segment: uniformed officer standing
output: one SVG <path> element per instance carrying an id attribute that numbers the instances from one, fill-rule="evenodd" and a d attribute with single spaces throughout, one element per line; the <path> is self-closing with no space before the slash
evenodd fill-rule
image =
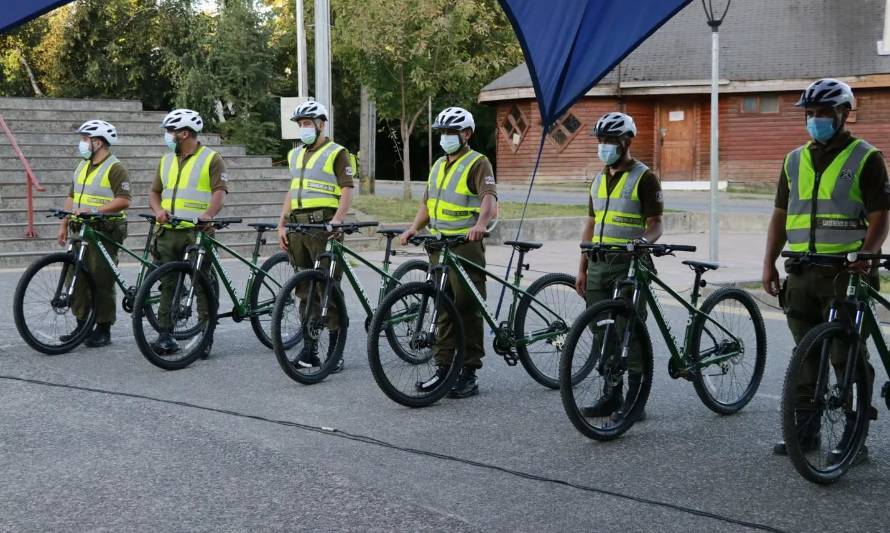
<path id="1" fill-rule="evenodd" d="M 99 120 L 90 120 L 81 125 L 76 132 L 80 134 L 79 153 L 83 160 L 75 171 L 63 210 L 84 213 L 120 214 L 120 218 L 100 220 L 91 223 L 93 228 L 122 244 L 128 234 L 125 209 L 129 207 L 131 198 L 129 175 L 125 167 L 111 152 L 111 146 L 118 141 L 116 129 L 112 124 Z M 90 246 L 85 251 L 84 260 L 94 282 L 95 294 L 89 294 L 85 284 L 76 284 L 73 296 L 72 310 L 78 322 L 78 330 L 88 315 L 91 307 L 95 310 L 95 328 L 84 344 L 89 347 L 100 347 L 111 343 L 110 328 L 115 321 L 117 308 L 115 278 L 97 248 Z M 57 239 L 60 245 L 66 246 L 70 225 L 73 232 L 79 230 L 72 221 L 63 220 L 59 228 Z M 117 263 L 118 249 L 110 245 L 107 250 L 112 259 Z M 73 335 L 68 334 L 61 337 L 63 342 Z"/>
<path id="2" fill-rule="evenodd" d="M 171 216 L 209 220 L 215 217 L 221 210 L 228 190 L 225 164 L 219 153 L 201 144 L 198 140 L 198 134 L 203 130 L 203 120 L 197 112 L 187 109 L 177 109 L 169 113 L 164 119 L 161 126 L 165 129 L 165 144 L 172 151 L 162 157 L 149 196 L 149 203 L 160 225 L 154 243 L 154 257 L 159 264 L 181 260 L 187 247 L 196 243 L 196 232 L 203 229 L 190 223 L 168 224 Z M 162 354 L 176 353 L 180 347 L 171 334 L 170 304 L 176 281 L 173 275 L 161 281 L 158 321 L 162 330 L 153 345 L 154 350 Z M 206 319 L 208 296 L 197 286 L 199 320 Z M 210 262 L 206 261 L 201 268 L 209 268 Z"/>
<path id="3" fill-rule="evenodd" d="M 448 235 L 466 235 L 467 242 L 451 248 L 452 253 L 485 267 L 485 249 L 482 241 L 489 222 L 497 214 L 497 199 L 496 182 L 490 161 L 482 154 L 471 149 L 468 143 L 475 129 L 474 119 L 467 110 L 457 107 L 449 107 L 441 112 L 432 125 L 433 129 L 441 131 L 440 144 L 446 155 L 438 159 L 431 169 L 423 201 L 412 225 L 400 238 L 402 245 L 428 225 L 433 233 Z M 457 342 L 465 342 L 465 361 L 459 377 L 449 396 L 453 398 L 464 398 L 478 394 L 476 371 L 481 368 L 484 355 L 484 324 L 482 314 L 469 290 L 465 289 L 456 272 L 452 270 L 448 275 L 449 288 L 464 326 L 464 339 L 458 339 L 446 314 L 440 314 L 434 351 L 437 367 L 436 375 L 416 386 L 421 391 L 431 389 L 447 375 Z M 467 271 L 475 287 L 482 297 L 486 296 L 485 275 L 473 270 Z M 438 252 L 430 258 L 434 265 L 438 260 Z"/>
<path id="4" fill-rule="evenodd" d="M 851 135 L 844 126 L 854 105 L 853 92 L 847 84 L 834 79 L 821 79 L 811 84 L 803 93 L 796 105 L 804 108 L 807 131 L 813 140 L 786 155 L 780 176 L 773 214 L 769 225 L 762 279 L 764 288 L 772 295 L 779 295 L 782 288 L 775 263 L 787 241 L 791 251 L 820 253 L 879 252 L 888 232 L 888 210 L 890 206 L 890 185 L 882 156 L 872 145 Z M 784 294 L 784 304 L 788 326 L 797 345 L 809 330 L 827 319 L 827 310 L 833 299 L 844 294 L 850 274 L 839 269 L 805 263 L 790 258 L 786 263 L 787 277 Z M 820 427 L 810 424 L 804 428 L 802 441 L 805 451 L 818 448 L 820 441 Z M 818 368 L 809 368 L 799 395 L 811 398 Z M 845 353 L 832 354 L 831 360 L 840 382 L 846 357 Z M 785 455 L 787 451 L 783 441 L 774 446 L 774 453 Z M 871 268 L 870 282 L 877 288 L 879 282 L 876 270 Z M 873 384 L 874 368 L 867 363 L 867 379 Z M 868 264 L 856 264 L 854 269 L 869 270 Z M 810 358 L 806 362 L 818 364 L 818 359 Z M 871 407 L 871 416 L 876 417 L 878 413 Z M 864 446 L 860 457 L 865 457 L 867 450 Z M 852 430 L 852 423 L 844 431 Z"/>
<path id="5" fill-rule="evenodd" d="M 653 243 L 662 236 L 663 197 L 659 180 L 646 165 L 632 158 L 630 148 L 637 131 L 633 118 L 623 113 L 613 112 L 601 117 L 593 130 L 598 140 L 598 155 L 605 167 L 592 183 L 588 199 L 589 215 L 581 238 L 582 242 L 591 242 L 603 244 L 624 244 L 635 241 Z M 576 284 L 577 293 L 586 298 L 588 306 L 613 297 L 615 283 L 627 277 L 630 258 L 612 255 L 604 256 L 595 261 L 590 261 L 587 254 L 582 254 Z M 590 417 L 622 416 L 625 399 L 633 400 L 638 393 L 642 382 L 642 369 L 639 357 L 640 346 L 634 337 L 629 357 L 627 378 L 628 388 L 625 398 L 623 378 L 616 386 L 605 385 L 603 394 L 593 405 L 582 408 L 582 415 Z M 645 322 L 646 308 L 642 304 L 640 311 Z"/>

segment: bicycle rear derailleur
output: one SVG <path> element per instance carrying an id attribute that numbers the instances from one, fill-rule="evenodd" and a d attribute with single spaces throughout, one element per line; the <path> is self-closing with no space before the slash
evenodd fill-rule
<path id="1" fill-rule="evenodd" d="M 135 286 L 130 286 L 124 291 L 124 295 L 122 301 L 122 307 L 126 313 L 132 313 L 135 299 L 136 291 L 137 290 Z"/>

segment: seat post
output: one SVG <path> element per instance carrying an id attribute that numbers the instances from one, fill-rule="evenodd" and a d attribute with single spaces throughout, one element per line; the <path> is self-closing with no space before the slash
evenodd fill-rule
<path id="1" fill-rule="evenodd" d="M 514 275 L 514 285 L 519 285 L 522 279 L 522 272 L 525 266 L 524 263 L 524 259 L 527 252 L 524 248 L 518 248 L 518 260 L 516 269 Z"/>
<path id="2" fill-rule="evenodd" d="M 382 264 L 384 272 L 388 272 L 391 261 L 391 255 L 395 255 L 392 249 L 392 242 L 395 236 L 394 234 L 390 233 L 385 234 L 386 239 L 385 254 Z"/>

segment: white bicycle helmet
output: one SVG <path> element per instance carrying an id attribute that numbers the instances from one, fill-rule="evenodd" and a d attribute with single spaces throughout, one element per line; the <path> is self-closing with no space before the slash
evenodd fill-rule
<path id="1" fill-rule="evenodd" d="M 310 99 L 296 106 L 292 113 L 290 120 L 295 121 L 308 118 L 313 120 L 318 119 L 326 121 L 328 120 L 328 111 L 324 105 L 312 99 Z"/>
<path id="2" fill-rule="evenodd" d="M 604 114 L 597 122 L 593 132 L 595 136 L 599 137 L 614 136 L 619 137 L 623 136 L 636 137 L 637 129 L 633 119 L 629 115 L 618 112 Z"/>
<path id="3" fill-rule="evenodd" d="M 167 114 L 161 123 L 161 127 L 165 129 L 169 128 L 173 128 L 177 130 L 186 128 L 190 129 L 196 133 L 202 131 L 204 122 L 199 114 L 195 111 L 188 109 L 176 109 Z"/>
<path id="4" fill-rule="evenodd" d="M 834 107 L 847 106 L 852 109 L 855 104 L 853 92 L 849 85 L 841 81 L 829 78 L 826 78 L 815 81 L 807 87 L 796 104 L 797 107 L 822 106 Z"/>
<path id="5" fill-rule="evenodd" d="M 474 131 L 475 127 L 474 119 L 471 113 L 464 109 L 459 107 L 448 107 L 439 113 L 433 123 L 432 128 L 439 130 L 462 130 L 468 128 Z"/>
<path id="6" fill-rule="evenodd" d="M 109 145 L 115 145 L 118 139 L 116 129 L 112 124 L 101 120 L 89 120 L 81 125 L 76 131 L 76 133 L 94 138 L 96 137 L 104 139 Z"/>

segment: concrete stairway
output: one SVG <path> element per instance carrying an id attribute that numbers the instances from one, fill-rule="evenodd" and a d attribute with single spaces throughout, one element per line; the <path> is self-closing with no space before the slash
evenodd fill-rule
<path id="1" fill-rule="evenodd" d="M 76 151 L 78 136 L 73 132 L 84 121 L 95 118 L 109 121 L 117 127 L 120 141 L 113 150 L 130 172 L 133 198 L 130 210 L 128 247 L 141 250 L 148 228 L 147 223 L 136 214 L 149 212 L 147 196 L 160 158 L 167 150 L 163 143 L 163 133 L 159 125 L 166 112 L 143 111 L 141 102 L 120 100 L 85 100 L 36 98 L 0 98 L 0 112 L 15 136 L 19 145 L 46 191 L 34 193 L 35 222 L 39 237 L 31 240 L 24 237 L 27 219 L 25 177 L 22 166 L 5 135 L 0 132 L 0 267 L 23 267 L 44 254 L 61 250 L 55 242 L 58 220 L 44 217 L 47 209 L 63 206 L 73 172 L 79 161 Z M 218 134 L 203 134 L 201 142 L 220 152 L 225 159 L 230 190 L 222 216 L 243 216 L 244 222 L 275 221 L 279 215 L 282 196 L 289 186 L 289 174 L 285 167 L 273 166 L 271 157 L 248 155 L 243 146 L 223 144 Z M 244 254 L 252 248 L 256 233 L 246 225 L 237 225 L 220 233 L 222 241 Z M 274 253 L 275 237 L 271 233 L 262 255 Z M 359 238 L 353 244 L 360 247 L 374 245 L 377 239 Z"/>

